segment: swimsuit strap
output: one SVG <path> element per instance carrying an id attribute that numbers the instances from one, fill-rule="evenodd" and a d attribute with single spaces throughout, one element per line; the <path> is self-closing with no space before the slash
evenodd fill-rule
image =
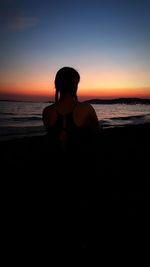
<path id="1" fill-rule="evenodd" d="M 57 121 L 60 120 L 62 121 L 62 129 L 66 129 L 65 130 L 67 129 L 67 124 L 68 118 L 70 120 L 71 118 L 73 122 L 72 115 L 77 105 L 77 101 L 73 107 L 73 109 L 69 112 L 65 114 L 62 114 L 54 107 L 56 111 L 57 115 L 58 116 Z"/>
<path id="2" fill-rule="evenodd" d="M 55 110 L 58 115 L 63 116 L 68 116 L 68 115 L 73 113 L 78 103 L 77 101 L 73 107 L 73 109 L 69 112 L 65 114 L 60 113 L 54 105 L 54 108 Z"/>

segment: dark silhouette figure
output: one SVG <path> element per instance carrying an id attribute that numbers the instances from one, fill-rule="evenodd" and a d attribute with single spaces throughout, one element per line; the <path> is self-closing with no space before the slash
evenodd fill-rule
<path id="1" fill-rule="evenodd" d="M 78 84 L 80 80 L 80 76 L 78 72 L 74 69 L 70 67 L 62 67 L 57 73 L 55 79 L 55 89 L 56 87 L 55 103 L 46 107 L 43 112 L 43 121 L 46 128 L 49 136 L 52 141 L 63 151 L 67 151 L 78 147 L 84 143 L 91 138 L 90 143 L 93 138 L 99 131 L 99 126 L 97 117 L 94 109 L 89 103 L 79 102 L 77 95 Z"/>
<path id="2" fill-rule="evenodd" d="M 99 125 L 95 110 L 89 103 L 81 102 L 78 101 L 77 92 L 80 76 L 76 70 L 70 67 L 62 67 L 57 73 L 55 79 L 55 86 L 56 90 L 55 99 L 55 103 L 48 106 L 43 110 L 43 121 L 48 133 L 48 144 L 47 163 L 45 160 L 45 165 L 50 171 L 52 179 L 51 180 L 53 184 L 53 193 L 55 200 L 55 208 L 57 212 L 63 220 L 58 219 L 61 223 L 62 228 L 65 233 L 65 239 L 75 245 L 85 242 L 84 236 L 86 231 L 83 231 L 87 214 L 85 216 L 81 211 L 82 215 L 80 217 L 80 210 L 76 207 L 80 207 L 80 203 L 82 203 L 82 199 L 87 199 L 91 193 L 91 183 L 96 167 L 95 145 L 97 146 L 96 138 L 99 134 Z M 82 220 L 82 224 L 78 222 Z"/>

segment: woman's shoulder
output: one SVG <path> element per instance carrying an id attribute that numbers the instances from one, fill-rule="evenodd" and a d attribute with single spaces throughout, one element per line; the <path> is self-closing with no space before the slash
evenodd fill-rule
<path id="1" fill-rule="evenodd" d="M 43 113 L 42 115 L 44 124 L 46 125 L 44 126 L 49 126 L 49 127 L 53 125 L 56 120 L 57 116 L 57 114 L 55 108 L 55 104 L 51 104 L 51 105 L 47 106 L 43 109 Z"/>
<path id="2" fill-rule="evenodd" d="M 78 102 L 78 104 L 76 110 L 80 113 L 84 114 L 84 115 L 89 117 L 90 116 L 96 116 L 96 114 L 95 110 L 92 106 L 92 105 L 86 102 Z"/>
<path id="3" fill-rule="evenodd" d="M 55 106 L 55 102 L 54 104 L 51 104 L 47 106 L 43 109 L 43 113 L 45 113 L 53 111 Z"/>
<path id="4" fill-rule="evenodd" d="M 94 109 L 89 103 L 83 102 L 79 102 L 76 107 L 76 108 L 74 112 L 75 120 L 76 121 L 78 125 L 87 126 L 93 127 L 92 126 L 94 125 L 98 125 L 98 119 L 96 113 Z"/>

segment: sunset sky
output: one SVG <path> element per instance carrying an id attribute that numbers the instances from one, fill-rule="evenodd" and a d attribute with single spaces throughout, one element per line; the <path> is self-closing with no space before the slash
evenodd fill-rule
<path id="1" fill-rule="evenodd" d="M 150 0 L 144 0 L 58 0 L 1 0 L 0 23 L 0 34 L 1 38 L 0 47 L 0 99 L 37 99 L 46 100 L 54 97 L 54 83 L 55 75 L 58 69 L 64 66 L 70 66 L 75 68 L 80 73 L 81 79 L 79 86 L 78 93 L 79 97 L 84 98 L 94 97 L 101 98 L 134 97 L 150 98 Z"/>

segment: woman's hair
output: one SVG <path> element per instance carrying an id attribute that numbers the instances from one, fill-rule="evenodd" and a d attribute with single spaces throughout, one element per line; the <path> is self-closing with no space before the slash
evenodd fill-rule
<path id="1" fill-rule="evenodd" d="M 58 96 L 60 92 L 60 94 L 66 94 L 64 93 L 70 92 L 75 98 L 77 101 L 77 90 L 78 84 L 80 80 L 80 76 L 78 72 L 74 69 L 70 67 L 64 67 L 59 70 L 58 71 L 55 78 L 55 89 L 56 87 L 55 102 L 59 101 L 58 100 Z"/>

